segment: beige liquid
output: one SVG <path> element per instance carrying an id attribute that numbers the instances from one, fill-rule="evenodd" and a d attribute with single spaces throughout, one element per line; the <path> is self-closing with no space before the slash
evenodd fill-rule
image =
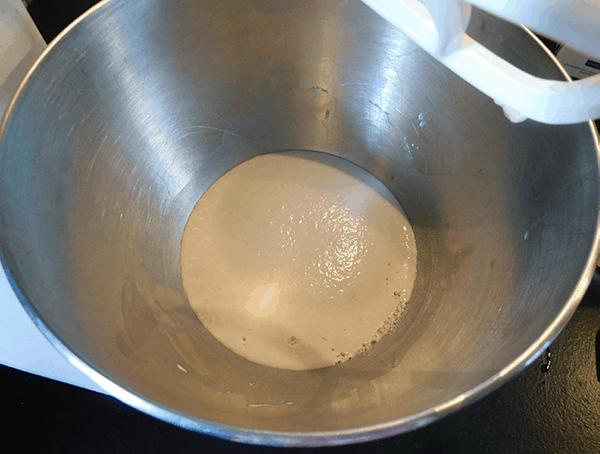
<path id="1" fill-rule="evenodd" d="M 335 156 L 312 152 L 286 152 L 260 156 L 247 161 L 230 171 L 211 186 L 195 207 L 187 223 L 182 242 L 181 265 L 183 284 L 192 308 L 206 329 L 227 348 L 251 361 L 280 369 L 303 370 L 332 366 L 367 350 L 391 329 L 402 313 L 411 293 L 416 273 L 416 247 L 412 229 L 398 202 L 384 185 L 363 169 Z"/>

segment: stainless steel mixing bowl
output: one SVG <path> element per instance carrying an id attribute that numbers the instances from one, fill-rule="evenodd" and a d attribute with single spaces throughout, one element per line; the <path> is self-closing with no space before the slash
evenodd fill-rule
<path id="1" fill-rule="evenodd" d="M 25 81 L 4 120 L 0 152 L 0 216 L 2 260 L 21 301 L 38 326 L 61 352 L 118 398 L 142 411 L 184 427 L 239 441 L 280 445 L 326 445 L 373 439 L 417 428 L 486 394 L 522 370 L 557 335 L 575 309 L 592 275 L 598 246 L 598 155 L 595 130 L 588 124 L 552 127 L 530 121 L 511 125 L 496 105 L 445 69 L 358 1 L 236 0 L 109 0 L 94 8 L 54 42 Z M 411 302 L 397 329 L 369 353 L 336 367 L 307 371 L 285 371 L 254 364 L 227 350 L 204 329 L 189 307 L 180 281 L 179 250 L 186 219 L 203 192 L 226 171 L 255 155 L 282 150 L 313 150 L 335 154 L 364 167 L 391 189 L 411 219 L 418 246 L 418 274 Z M 543 77 L 561 75 L 553 61 L 526 31 L 476 13 L 469 33 L 512 61 Z"/>

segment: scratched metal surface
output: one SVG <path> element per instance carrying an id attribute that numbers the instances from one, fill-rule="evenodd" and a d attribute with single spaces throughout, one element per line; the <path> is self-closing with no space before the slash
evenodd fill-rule
<path id="1" fill-rule="evenodd" d="M 512 452 L 531 453 L 600 452 L 600 380 L 598 376 L 598 349 L 594 344 L 600 328 L 600 281 L 596 276 L 582 303 L 565 329 L 550 347 L 552 365 L 546 369 L 547 359 L 544 354 L 517 377 L 481 400 L 419 430 L 378 441 L 335 448 L 319 448 L 317 452 L 347 454 L 370 452 L 419 454 L 500 453 Z M 309 449 L 285 449 L 240 445 L 184 430 L 150 417 L 106 396 L 0 366 L 0 381 L 5 391 L 2 408 L 8 422 L 4 424 L 2 445 L 6 452 L 25 452 L 68 453 L 90 452 L 125 453 L 198 452 L 248 453 L 265 454 L 314 452 Z M 36 437 L 30 436 L 31 428 L 35 428 Z"/>
<path id="2" fill-rule="evenodd" d="M 40 302 L 54 296 L 31 287 L 25 292 L 46 324 L 85 361 L 104 369 L 114 380 L 152 396 L 160 402 L 209 419 L 233 417 L 237 424 L 277 430 L 305 427 L 331 431 L 324 436 L 351 441 L 355 434 L 339 432 L 347 422 L 373 424 L 463 397 L 474 386 L 489 379 L 487 392 L 503 383 L 497 373 L 515 374 L 523 364 L 513 360 L 536 340 L 550 320 L 566 320 L 574 308 L 573 302 L 562 310 L 584 266 L 586 254 L 572 245 L 582 243 L 588 252 L 593 243 L 597 213 L 597 162 L 589 130 L 584 126 L 550 129 L 535 124 L 507 125 L 495 105 L 438 67 L 413 46 L 359 5 L 342 3 L 326 8 L 287 3 L 253 2 L 238 7 L 254 19 L 199 50 L 187 41 L 189 31 L 206 28 L 220 34 L 197 8 L 166 7 L 143 11 L 145 19 L 123 27 L 114 22 L 96 30 L 98 47 L 79 48 L 76 30 L 70 46 L 59 51 L 45 65 L 58 67 L 66 91 L 51 100 L 54 108 L 66 109 L 51 126 L 58 128 L 80 122 L 95 126 L 94 133 L 68 132 L 94 148 L 107 146 L 102 154 L 76 154 L 76 173 L 36 172 L 58 194 L 57 185 L 83 185 L 79 193 L 69 193 L 60 206 L 78 206 L 80 212 L 68 222 L 83 254 L 69 260 L 84 282 L 96 270 L 87 259 L 93 251 L 94 261 L 110 263 L 113 268 L 101 268 L 107 279 L 90 290 L 51 274 L 44 278 L 59 283 L 52 311 Z M 381 378 L 395 381 L 408 372 L 404 398 L 384 395 L 388 385 L 362 395 L 360 408 L 347 401 L 343 415 L 313 413 L 309 404 L 283 419 L 238 408 L 233 413 L 198 394 L 198 375 L 190 381 L 165 364 L 177 354 L 202 376 L 208 361 L 176 340 L 190 333 L 209 347 L 210 362 L 229 372 L 199 383 L 218 398 L 218 386 L 239 386 L 242 399 L 263 399 L 289 390 L 280 386 L 280 376 L 267 376 L 218 349 L 191 321 L 178 287 L 176 266 L 172 248 L 186 214 L 205 187 L 231 166 L 254 153 L 287 148 L 313 149 L 337 153 L 364 166 L 396 192 L 420 236 L 426 264 L 445 263 L 421 274 L 421 295 L 399 344 L 413 348 L 413 358 L 402 350 L 403 371 L 393 367 L 399 351 L 390 344 L 373 355 L 326 377 L 311 372 L 295 378 L 299 403 L 316 392 L 319 405 L 351 396 L 350 391 Z M 516 29 L 497 34 L 499 24 L 484 16 L 472 24 L 474 35 L 543 76 L 557 74 L 541 52 Z M 177 57 L 189 51 L 225 58 L 217 73 L 208 66 L 193 71 L 199 60 Z M 180 24 L 164 36 L 139 39 L 150 24 L 168 19 Z M 28 150 L 15 159 L 13 171 L 23 172 L 16 162 L 53 169 L 53 155 L 35 161 Z M 480 304 L 460 307 L 449 302 L 427 304 L 428 292 L 441 297 L 450 279 L 451 302 L 470 300 Z M 123 237 L 128 242 L 146 221 L 152 228 L 135 239 L 147 244 L 126 258 Z M 168 155 L 165 136 L 174 130 L 187 155 Z M 392 426 L 376 426 L 375 435 L 390 435 L 415 423 L 410 418 Z M 249 83 L 261 106 L 253 111 L 247 100 L 235 97 Z M 252 373 L 272 386 L 269 390 L 249 389 L 242 382 Z M 96 220 L 104 219 L 127 235 L 105 238 Z M 58 242 L 50 244 L 42 261 L 55 263 L 63 258 Z M 155 331 L 157 319 L 178 331 L 166 332 L 176 352 Z M 442 336 L 434 350 L 422 347 L 427 329 Z M 53 216 L 57 200 L 48 205 L 37 201 L 32 213 Z M 89 303 L 85 310 L 59 298 L 65 291 Z M 159 385 L 164 378 L 189 391 L 183 397 Z M 485 275 L 512 279 L 499 285 L 475 283 Z M 267 59 L 271 69 L 255 68 L 247 55 Z M 52 222 L 43 224 L 45 231 L 64 241 L 61 230 Z M 91 95 L 74 81 L 82 75 L 94 86 Z M 419 421 L 428 422 L 446 412 L 440 405 Z M 108 292 L 117 305 L 98 304 L 93 301 Z M 172 106 L 189 113 L 174 120 L 167 114 Z M 293 65 L 294 58 L 319 61 L 316 66 Z M 249 51 L 231 55 L 230 39 Z M 184 93 L 201 94 L 202 103 L 188 103 Z M 136 152 L 140 145 L 158 152 L 156 158 Z M 217 151 L 194 159 L 194 147 Z M 174 221 L 169 232 L 163 232 L 165 212 Z M 147 311 L 149 288 L 158 304 Z M 506 305 L 517 294 L 524 300 L 518 307 Z M 119 6 L 129 14 L 139 14 L 138 6 Z M 391 370 L 372 367 L 390 358 Z M 24 192 L 40 196 L 35 181 Z M 170 238 L 152 249 L 153 237 Z M 236 147 L 245 150 L 243 157 L 226 152 Z M 121 69 L 107 76 L 103 71 L 115 65 Z M 529 359 L 544 345 L 543 341 L 527 354 Z M 189 76 L 209 71 L 203 81 Z M 62 140 L 55 128 L 47 137 Z M 259 116 L 239 116 L 239 112 L 257 112 Z M 223 83 L 233 87 L 216 95 Z M 501 198 L 518 194 L 520 202 Z M 30 124 L 22 137 L 36 132 Z M 37 86 L 53 87 L 50 78 Z M 124 96 L 111 97 L 116 86 Z M 173 56 L 170 42 L 180 44 Z M 46 97 L 36 97 L 36 110 Z M 299 97 L 306 99 L 304 105 L 292 102 Z M 148 365 L 147 354 L 158 353 Z M 504 315 L 496 317 L 499 302 Z M 97 232 L 89 238 L 80 232 Z M 11 240 L 23 246 L 18 235 Z"/>

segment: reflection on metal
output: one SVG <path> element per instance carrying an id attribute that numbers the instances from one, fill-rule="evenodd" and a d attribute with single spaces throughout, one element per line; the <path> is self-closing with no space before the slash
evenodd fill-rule
<path id="1" fill-rule="evenodd" d="M 545 352 L 543 361 L 545 362 L 541 365 L 541 373 L 545 373 L 550 371 L 551 363 L 551 352 L 549 349 Z"/>

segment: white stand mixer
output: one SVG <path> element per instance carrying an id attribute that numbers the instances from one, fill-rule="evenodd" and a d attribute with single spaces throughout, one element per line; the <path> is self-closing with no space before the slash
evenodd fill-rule
<path id="1" fill-rule="evenodd" d="M 390 22 L 398 27 L 421 47 L 461 77 L 491 97 L 504 108 L 507 117 L 513 121 L 522 121 L 528 118 L 551 124 L 577 123 L 600 117 L 600 75 L 572 83 L 545 80 L 529 75 L 501 59 L 466 34 L 472 4 L 515 23 L 521 23 L 540 33 L 576 48 L 590 55 L 600 56 L 600 35 L 597 31 L 597 23 L 600 19 L 600 0 L 575 1 L 561 0 L 552 1 L 510 0 L 495 2 L 488 0 L 473 0 L 469 3 L 453 0 L 364 0 L 365 3 Z M 4 274 L 0 270 L 0 363 L 96 390 L 100 388 L 58 353 L 39 332 L 18 301 Z M 20 0 L 0 0 L 0 113 L 4 112 L 12 95 L 31 66 L 46 47 L 44 42 Z"/>
<path id="2" fill-rule="evenodd" d="M 0 363 L 36 374 L 73 384 L 100 392 L 105 392 L 82 372 L 70 363 L 51 345 L 34 324 L 21 305 L 9 283 L 3 270 L 0 270 Z M 13 94 L 26 74 L 47 46 L 26 10 L 21 0 L 0 0 L 0 116 L 4 113 Z"/>
<path id="3" fill-rule="evenodd" d="M 466 34 L 472 4 L 513 23 L 520 23 L 543 35 L 593 56 L 600 56 L 600 36 L 597 25 L 600 20 L 600 0 L 557 0 L 553 1 L 511 0 L 496 2 L 489 0 L 472 0 L 468 3 L 457 0 L 363 0 L 366 4 L 388 21 L 398 27 L 418 45 L 459 76 L 490 97 L 503 108 L 506 116 L 515 123 L 529 118 L 547 124 L 573 124 L 600 117 L 600 74 L 575 82 L 555 81 L 538 78 L 518 69 L 500 58 Z"/>

